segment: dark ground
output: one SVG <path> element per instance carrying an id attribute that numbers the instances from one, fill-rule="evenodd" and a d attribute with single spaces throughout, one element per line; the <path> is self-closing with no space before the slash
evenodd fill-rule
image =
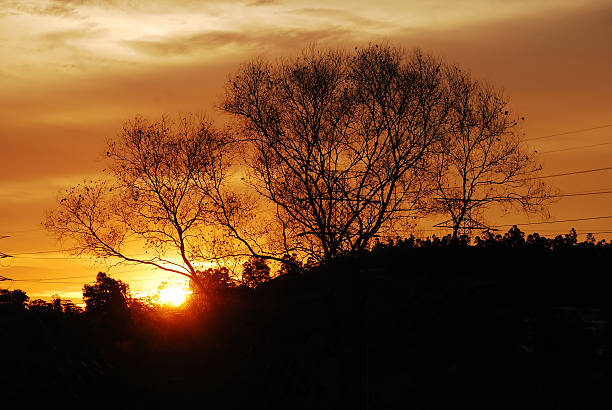
<path id="1" fill-rule="evenodd" d="M 198 408 L 345 409 L 612 409 L 612 332 L 609 324 L 612 250 L 606 245 L 557 243 L 556 247 L 507 240 L 481 247 L 431 245 L 416 247 L 407 242 L 378 248 L 371 253 L 340 259 L 310 271 L 277 278 L 253 290 L 241 288 L 223 291 L 205 311 L 133 311 L 121 317 L 31 311 L 3 306 L 0 329 L 2 359 L 0 387 L 6 408 L 36 403 L 99 408 L 164 408 L 161 403 Z"/>

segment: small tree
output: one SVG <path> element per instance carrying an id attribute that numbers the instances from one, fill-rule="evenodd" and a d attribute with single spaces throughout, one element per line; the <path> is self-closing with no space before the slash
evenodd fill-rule
<path id="1" fill-rule="evenodd" d="M 281 262 L 280 267 L 278 274 L 279 276 L 283 276 L 287 275 L 292 276 L 297 276 L 303 273 L 304 267 L 302 263 L 298 259 L 296 254 L 291 254 L 293 255 L 285 254 Z"/>
<path id="2" fill-rule="evenodd" d="M 253 257 L 243 264 L 242 279 L 242 283 L 247 286 L 255 288 L 260 284 L 270 279 L 270 268 L 267 264 L 265 259 L 261 258 Z"/>
<path id="3" fill-rule="evenodd" d="M 196 277 L 199 282 L 205 288 L 207 293 L 215 293 L 234 286 L 234 280 L 231 278 L 229 269 L 226 267 L 222 267 L 218 268 L 209 268 L 205 270 L 196 272 Z M 199 288 L 191 283 L 191 287 L 197 292 Z"/>
<path id="4" fill-rule="evenodd" d="M 30 298 L 27 296 L 26 292 L 19 289 L 12 290 L 4 289 L 0 289 L 0 307 L 4 307 L 12 310 L 15 309 L 20 310 L 25 309 Z"/>
<path id="5" fill-rule="evenodd" d="M 64 310 L 62 304 L 62 300 L 57 294 L 52 296 L 51 305 L 53 310 L 58 313 L 63 313 Z"/>
<path id="6" fill-rule="evenodd" d="M 411 53 L 389 46 L 372 46 L 349 54 L 340 51 L 308 49 L 295 59 L 273 63 L 257 60 L 245 65 L 228 81 L 223 108 L 238 120 L 252 154 L 248 159 L 252 186 L 273 204 L 285 253 L 295 252 L 321 260 L 331 258 L 341 253 L 363 250 L 378 232 L 389 233 L 403 224 L 419 204 L 428 178 L 427 167 L 431 152 L 446 134 L 449 98 L 441 60 L 416 50 Z"/>
<path id="7" fill-rule="evenodd" d="M 106 313 L 112 316 L 125 314 L 128 309 L 128 285 L 119 280 L 113 279 L 102 272 L 98 272 L 95 283 L 91 285 L 85 284 L 83 288 L 83 299 L 86 305 L 86 312 L 91 313 Z"/>
<path id="8" fill-rule="evenodd" d="M 197 263 L 215 255 L 212 244 L 201 239 L 218 236 L 220 214 L 229 219 L 237 207 L 232 194 L 221 193 L 229 165 L 228 151 L 229 135 L 217 130 L 205 119 L 189 115 L 173 121 L 165 117 L 158 121 L 151 121 L 138 117 L 126 123 L 118 136 L 109 142 L 106 155 L 110 163 L 104 179 L 94 180 L 68 189 L 61 197 L 56 209 L 48 213 L 42 225 L 61 240 L 71 240 L 74 254 L 85 254 L 105 258 L 115 258 L 121 261 L 144 264 L 188 277 L 204 292 L 197 273 Z M 136 241 L 143 247 L 129 245 Z"/>
<path id="9" fill-rule="evenodd" d="M 30 302 L 28 306 L 28 309 L 33 312 L 49 312 L 53 311 L 53 307 L 52 304 L 42 299 L 35 299 Z"/>
<path id="10" fill-rule="evenodd" d="M 53 295 L 51 302 L 48 308 L 58 313 L 73 314 L 77 314 L 82 313 L 83 309 L 80 307 L 74 304 L 71 300 L 63 299 L 58 295 Z M 44 310 L 44 307 L 38 306 L 38 310 Z"/>
<path id="11" fill-rule="evenodd" d="M 483 212 L 493 205 L 502 205 L 506 211 L 515 206 L 528 213 L 546 213 L 545 205 L 551 201 L 550 187 L 537 178 L 542 167 L 533 156 L 527 154 L 528 150 L 518 129 L 519 119 L 513 116 L 501 91 L 474 79 L 457 67 L 449 67 L 445 74 L 448 78 L 452 101 L 449 117 L 451 123 L 444 147 L 439 153 L 435 168 L 435 206 L 437 210 L 450 217 L 450 226 L 453 231 L 453 238 L 457 238 L 463 229 L 486 228 L 482 216 Z"/>

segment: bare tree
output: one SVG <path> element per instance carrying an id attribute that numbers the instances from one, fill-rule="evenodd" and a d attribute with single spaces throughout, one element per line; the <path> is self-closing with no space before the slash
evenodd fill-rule
<path id="1" fill-rule="evenodd" d="M 312 48 L 304 51 L 300 57 L 275 63 L 257 60 L 245 65 L 228 81 L 223 108 L 238 119 L 243 134 L 248 141 L 250 180 L 253 187 L 273 204 L 286 252 L 299 252 L 319 260 L 333 257 L 341 253 L 365 249 L 372 238 L 379 233 L 389 233 L 417 208 L 429 177 L 428 164 L 434 148 L 441 143 L 447 130 L 450 99 L 441 61 L 417 50 L 411 53 L 389 46 L 373 46 L 349 54 L 338 51 L 323 51 Z"/>
<path id="2" fill-rule="evenodd" d="M 528 213 L 546 213 L 546 206 L 550 201 L 551 188 L 537 178 L 542 167 L 533 156 L 527 155 L 527 148 L 519 131 L 519 119 L 512 114 L 502 92 L 489 85 L 472 79 L 469 74 L 456 67 L 449 67 L 446 73 L 452 96 L 452 106 L 451 113 L 452 127 L 447 139 L 445 149 L 439 153 L 435 175 L 438 210 L 451 217 L 449 223 L 455 237 L 474 228 L 487 228 L 482 217 L 484 211 L 495 204 L 500 205 L 507 211 L 516 206 Z"/>
<path id="3" fill-rule="evenodd" d="M 116 139 L 109 141 L 107 155 L 110 165 L 105 178 L 90 181 L 66 190 L 60 199 L 57 208 L 47 214 L 43 226 L 60 239 L 72 240 L 75 254 L 86 254 L 106 258 L 116 258 L 120 261 L 139 263 L 186 276 L 201 287 L 201 272 L 197 263 L 204 260 L 203 255 L 213 253 L 202 250 L 203 238 L 213 238 L 216 234 L 220 203 L 231 202 L 231 195 L 223 195 L 222 188 L 226 181 L 229 164 L 228 152 L 229 136 L 215 129 L 205 119 L 189 115 L 174 121 L 167 118 L 152 122 L 139 117 L 126 123 Z M 144 243 L 145 256 L 130 250 L 130 242 Z"/>

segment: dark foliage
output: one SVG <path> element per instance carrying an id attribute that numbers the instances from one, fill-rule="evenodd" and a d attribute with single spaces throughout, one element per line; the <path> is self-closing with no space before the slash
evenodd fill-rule
<path id="1" fill-rule="evenodd" d="M 153 408 L 163 402 L 207 408 L 378 409 L 392 408 L 435 409 L 578 409 L 610 408 L 609 386 L 612 381 L 612 334 L 609 322 L 612 305 L 610 301 L 612 246 L 602 241 L 577 242 L 575 232 L 551 239 L 513 229 L 503 235 L 484 235 L 471 246 L 465 238 L 403 239 L 376 245 L 370 252 L 341 257 L 314 268 L 299 267 L 299 274 L 280 276 L 253 288 L 221 286 L 203 311 L 196 304 L 185 310 L 155 309 L 133 303 L 128 309 L 130 326 L 118 332 L 111 322 L 96 321 L 88 314 L 67 314 L 32 300 L 29 309 L 2 312 L 2 350 L 5 354 L 0 381 L 6 400 L 23 400 L 34 393 L 50 401 L 95 403 L 106 408 Z"/>
<path id="2" fill-rule="evenodd" d="M 242 283 L 247 286 L 254 288 L 270 279 L 270 268 L 267 264 L 266 260 L 262 258 L 251 257 L 248 261 L 243 264 L 242 279 Z"/>
<path id="3" fill-rule="evenodd" d="M 90 313 L 101 313 L 113 315 L 124 314 L 127 310 L 127 298 L 128 286 L 120 280 L 116 280 L 108 276 L 102 272 L 98 272 L 96 279 L 96 283 L 92 285 L 85 284 L 83 290 L 83 299 L 86 305 L 86 311 Z"/>
<path id="4" fill-rule="evenodd" d="M 26 306 L 29 298 L 24 291 L 17 289 L 12 291 L 5 289 L 0 289 L 0 309 L 4 311 L 8 311 L 23 310 Z"/>

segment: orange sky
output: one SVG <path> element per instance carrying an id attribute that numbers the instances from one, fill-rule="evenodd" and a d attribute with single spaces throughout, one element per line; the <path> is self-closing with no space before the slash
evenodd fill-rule
<path id="1" fill-rule="evenodd" d="M 3 286 L 25 289 L 31 297 L 48 297 L 53 294 L 80 299 L 82 283 L 94 281 L 96 271 L 107 268 L 97 261 L 67 259 L 60 253 L 28 253 L 61 249 L 60 245 L 39 228 L 45 209 L 52 208 L 59 189 L 100 172 L 104 165 L 101 156 L 107 137 L 114 135 L 123 121 L 138 113 L 151 116 L 181 112 L 205 112 L 217 117 L 214 106 L 226 77 L 239 63 L 257 55 L 289 55 L 313 42 L 323 45 L 351 47 L 385 39 L 406 47 L 418 46 L 469 69 L 475 76 L 503 87 L 514 108 L 526 117 L 525 130 L 529 138 L 612 124 L 612 5 L 609 1 L 581 0 L 449 0 L 309 1 L 255 0 L 251 1 L 99 0 L 5 0 L 0 3 L 0 235 L 11 235 L 0 241 L 0 250 L 16 257 L 0 261 L 0 274 L 22 282 L 2 282 Z M 612 144 L 543 154 L 545 174 L 612 166 Z M 612 215 L 612 195 L 564 198 L 551 208 L 554 220 Z M 539 152 L 612 142 L 612 126 L 596 130 L 532 141 Z M 612 171 L 551 179 L 563 193 L 612 190 Z M 131 266 L 110 268 L 110 274 L 128 282 L 134 290 L 155 288 L 170 276 Z M 612 231 L 612 219 L 524 227 L 528 231 L 564 233 L 573 225 L 579 231 Z M 525 221 L 524 216 L 508 215 L 499 224 Z"/>

